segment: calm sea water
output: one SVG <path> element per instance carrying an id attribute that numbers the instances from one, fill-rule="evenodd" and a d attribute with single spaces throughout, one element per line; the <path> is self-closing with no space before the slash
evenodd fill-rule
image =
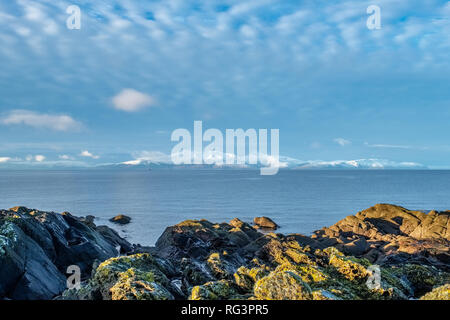
<path id="1" fill-rule="evenodd" d="M 204 218 L 214 222 L 228 221 L 235 217 L 250 222 L 254 217 L 263 215 L 271 217 L 281 226 L 280 232 L 309 234 L 313 231 L 333 224 L 344 217 L 379 203 L 392 203 L 418 210 L 450 210 L 450 171 L 282 171 L 276 176 L 260 176 L 258 171 L 177 170 L 127 171 L 84 170 L 80 171 L 0 171 L 0 209 L 20 205 L 32 208 L 59 212 L 68 211 L 76 215 L 93 215 L 97 217 L 96 223 L 111 225 L 107 219 L 120 213 L 132 216 L 132 223 L 123 227 L 113 226 L 132 242 L 152 246 L 166 227 L 184 220 Z"/>

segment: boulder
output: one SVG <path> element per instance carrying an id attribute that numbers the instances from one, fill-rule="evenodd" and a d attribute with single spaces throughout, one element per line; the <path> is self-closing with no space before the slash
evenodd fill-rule
<path id="1" fill-rule="evenodd" d="M 441 286 L 434 289 L 430 292 L 421 297 L 420 300 L 445 300 L 449 301 L 450 299 L 450 284 L 446 284 L 446 285 Z"/>
<path id="2" fill-rule="evenodd" d="M 131 218 L 125 215 L 120 214 L 110 219 L 109 221 L 117 224 L 124 225 L 129 224 L 131 222 Z"/>
<path id="3" fill-rule="evenodd" d="M 253 221 L 255 225 L 256 228 L 260 228 L 274 230 L 278 229 L 279 226 L 271 219 L 267 217 L 255 217 Z"/>
<path id="4" fill-rule="evenodd" d="M 29 209 L 22 207 L 17 207 L 7 210 L 0 210 L 0 299 L 24 299 L 28 300 L 41 299 L 51 299 L 63 292 L 66 287 L 66 272 L 68 266 L 76 265 L 81 269 L 83 279 L 89 278 L 94 261 L 102 261 L 118 255 L 115 243 L 101 234 L 91 219 L 77 218 L 66 212 L 62 214 Z M 128 250 L 131 245 L 127 245 Z"/>
<path id="5" fill-rule="evenodd" d="M 261 279 L 257 282 L 254 289 L 255 297 L 260 300 L 312 300 L 312 291 L 308 284 L 303 281 L 299 275 L 294 272 L 286 270 L 287 271 L 276 271 Z"/>
<path id="6" fill-rule="evenodd" d="M 368 209 L 360 212 L 353 216 L 348 216 L 334 225 L 314 232 L 313 239 L 325 246 L 335 246 L 346 253 L 369 259 L 373 263 L 388 265 L 411 263 L 432 265 L 450 273 L 450 211 L 441 212 L 433 211 L 427 213 L 409 210 L 399 206 L 384 204 L 378 204 Z"/>
<path id="7" fill-rule="evenodd" d="M 169 290 L 173 290 L 171 283 L 167 276 L 172 275 L 169 270 L 156 259 L 148 253 L 145 253 L 108 259 L 99 265 L 95 271 L 92 279 L 79 290 L 69 290 L 64 293 L 63 297 L 66 299 L 89 300 L 97 299 L 108 300 L 173 300 L 174 296 Z"/>

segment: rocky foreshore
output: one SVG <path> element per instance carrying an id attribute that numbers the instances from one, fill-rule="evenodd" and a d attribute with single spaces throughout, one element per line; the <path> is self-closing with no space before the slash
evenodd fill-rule
<path id="1" fill-rule="evenodd" d="M 44 212 L 20 207 L 0 211 L 0 299 L 64 299 L 103 300 L 238 299 L 288 299 L 313 300 L 384 299 L 450 299 L 450 211 L 425 213 L 387 204 L 380 204 L 339 221 L 336 225 L 316 231 L 311 237 L 298 234 L 260 233 L 257 228 L 236 218 L 227 223 L 214 223 L 204 220 L 188 220 L 167 228 L 152 248 L 132 245 L 109 227 L 95 225 L 93 216 L 79 218 L 67 213 Z M 68 290 L 66 284 L 68 266 L 78 266 L 82 274 L 81 288 Z"/>

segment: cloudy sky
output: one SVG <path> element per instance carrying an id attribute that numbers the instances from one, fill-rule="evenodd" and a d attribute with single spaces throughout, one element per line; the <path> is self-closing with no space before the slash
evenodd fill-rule
<path id="1" fill-rule="evenodd" d="M 0 166 L 10 163 L 64 163 L 81 165 L 129 161 L 143 156 L 168 154 L 174 145 L 170 140 L 171 132 L 178 128 L 192 129 L 194 120 L 202 120 L 205 128 L 280 128 L 280 154 L 303 160 L 344 160 L 372 158 L 416 162 L 437 168 L 450 168 L 450 2 L 430 0 L 341 1 L 235 0 L 220 1 L 160 0 L 115 0 L 102 1 L 8 0 L 0 3 Z M 366 23 L 370 4 L 381 7 L 381 29 L 368 30 Z M 81 29 L 67 29 L 68 9 L 69 5 L 77 5 L 81 10 Z"/>

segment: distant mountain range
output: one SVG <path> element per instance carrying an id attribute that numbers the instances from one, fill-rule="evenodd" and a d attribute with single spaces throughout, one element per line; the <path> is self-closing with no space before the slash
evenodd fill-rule
<path id="1" fill-rule="evenodd" d="M 220 166 L 203 164 L 201 165 L 175 165 L 168 159 L 138 159 L 119 163 L 91 164 L 75 161 L 68 162 L 62 161 L 44 162 L 36 163 L 18 162 L 0 163 L 0 169 L 8 169 L 12 170 L 27 169 L 52 169 L 56 170 L 73 169 L 110 169 L 125 170 L 182 169 L 258 169 L 264 166 L 260 164 L 254 165 L 247 164 L 243 165 L 229 165 L 225 164 Z M 429 168 L 419 163 L 411 162 L 397 162 L 388 160 L 378 159 L 341 160 L 331 161 L 327 161 L 315 160 L 305 161 L 287 157 L 280 157 L 279 162 L 279 166 L 281 170 L 319 170 L 366 169 L 427 169 Z"/>
<path id="2" fill-rule="evenodd" d="M 331 169 L 329 170 L 350 169 L 428 169 L 427 167 L 421 164 L 412 162 L 397 162 L 380 159 L 368 159 L 348 160 L 326 161 L 315 160 L 313 161 L 303 161 L 287 157 L 280 157 L 280 169 L 298 170 Z M 102 165 L 96 168 L 113 169 L 152 169 L 165 168 L 188 169 L 258 169 L 262 166 L 260 164 L 254 165 L 244 164 L 246 165 L 223 165 L 219 166 L 215 165 L 175 165 L 169 162 L 161 162 L 141 159 L 114 164 Z"/>

